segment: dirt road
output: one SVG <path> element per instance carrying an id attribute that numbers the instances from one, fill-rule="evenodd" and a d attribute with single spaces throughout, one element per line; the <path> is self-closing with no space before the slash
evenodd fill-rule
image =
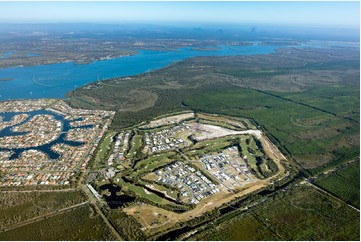
<path id="1" fill-rule="evenodd" d="M 14 229 L 30 224 L 34 222 L 37 222 L 47 218 L 55 216 L 72 210 L 78 207 L 85 205 L 89 203 L 87 200 L 86 202 L 84 202 L 77 204 L 61 209 L 51 212 L 47 214 L 35 217 L 31 219 L 26 220 L 16 224 L 1 228 L 2 233 L 3 232 Z"/>

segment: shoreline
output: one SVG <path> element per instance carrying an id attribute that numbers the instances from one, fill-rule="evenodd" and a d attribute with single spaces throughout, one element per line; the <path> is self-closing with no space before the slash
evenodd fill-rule
<path id="1" fill-rule="evenodd" d="M 273 46 L 257 47 L 257 49 L 246 47 L 245 51 L 234 50 L 224 45 L 220 45 L 218 50 L 206 50 L 196 51 L 191 48 L 184 48 L 168 51 L 154 51 L 140 50 L 137 55 L 126 56 L 110 59 L 94 61 L 90 63 L 82 64 L 70 62 L 23 67 L 19 68 L 14 67 L 4 69 L 0 67 L 2 78 L 6 78 L 13 77 L 12 84 L 0 88 L 0 100 L 34 99 L 45 98 L 58 98 L 67 99 L 67 95 L 78 88 L 96 82 L 100 78 L 106 80 L 123 77 L 139 75 L 158 70 L 175 63 L 196 57 L 221 56 L 258 55 L 275 53 L 281 47 Z M 36 73 L 41 78 L 43 83 L 49 82 L 57 84 L 59 88 L 55 89 L 56 85 L 40 86 L 32 80 L 35 78 L 29 78 L 31 72 Z M 8 92 L 15 87 L 22 92 L 20 93 Z M 100 73 L 106 73 L 103 78 Z M 145 63 L 141 65 L 136 65 L 139 63 Z"/>

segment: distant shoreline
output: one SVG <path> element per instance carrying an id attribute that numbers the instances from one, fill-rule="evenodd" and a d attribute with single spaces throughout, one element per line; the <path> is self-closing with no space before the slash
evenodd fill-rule
<path id="1" fill-rule="evenodd" d="M 38 98 L 65 98 L 67 93 L 87 84 L 92 83 L 98 80 L 116 78 L 141 74 L 160 69 L 166 66 L 179 61 L 194 57 L 205 56 L 227 56 L 267 54 L 274 53 L 280 47 L 268 46 L 263 46 L 256 49 L 250 46 L 243 46 L 239 49 L 230 48 L 224 45 L 220 45 L 214 50 L 207 49 L 195 50 L 190 47 L 164 51 L 155 51 L 139 50 L 137 54 L 123 56 L 115 58 L 108 58 L 85 63 L 85 60 L 81 62 L 71 62 L 31 66 L 27 66 L 23 68 L 0 68 L 1 72 L 1 78 L 13 77 L 14 86 L 8 85 L 0 88 L 0 100 L 27 98 L 35 99 Z M 35 73 L 44 80 L 40 84 L 33 81 L 34 76 L 28 73 Z M 5 91 L 15 87 L 19 90 L 16 92 L 7 92 Z M 20 82 L 21 89 L 17 86 Z"/>
<path id="2" fill-rule="evenodd" d="M 0 78 L 0 82 L 4 82 L 11 81 L 14 79 L 12 78 Z"/>

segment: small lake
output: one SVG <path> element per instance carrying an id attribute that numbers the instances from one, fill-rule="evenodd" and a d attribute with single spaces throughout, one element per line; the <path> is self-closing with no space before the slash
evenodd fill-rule
<path id="1" fill-rule="evenodd" d="M 183 48 L 171 50 L 167 49 L 160 51 L 142 50 L 137 54 L 132 56 L 128 56 L 106 60 L 95 61 L 87 64 L 62 63 L 24 67 L 17 67 L 0 69 L 0 79 L 13 79 L 10 81 L 0 81 L 0 100 L 36 98 L 64 98 L 66 93 L 86 84 L 99 80 L 117 77 L 121 77 L 143 73 L 162 68 L 172 63 L 196 56 L 217 56 L 248 55 L 265 54 L 274 52 L 279 46 L 263 46 L 255 44 L 252 46 L 229 46 L 223 45 L 216 48 L 207 48 L 203 50 L 199 50 L 190 48 Z"/>
<path id="2" fill-rule="evenodd" d="M 120 207 L 124 204 L 131 202 L 132 202 L 136 199 L 135 198 L 127 195 L 121 194 L 123 195 L 116 195 L 118 194 L 116 193 L 121 191 L 121 189 L 119 186 L 115 186 L 112 184 L 106 184 L 99 187 L 99 189 L 103 191 L 107 191 L 111 194 L 109 196 L 105 195 L 103 195 L 103 196 L 106 201 L 108 205 L 111 209 L 115 209 Z"/>

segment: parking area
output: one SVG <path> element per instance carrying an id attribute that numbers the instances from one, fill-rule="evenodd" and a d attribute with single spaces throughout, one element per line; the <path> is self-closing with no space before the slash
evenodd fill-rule
<path id="1" fill-rule="evenodd" d="M 233 146 L 225 149 L 217 153 L 204 155 L 200 156 L 198 162 L 200 162 L 204 168 L 205 173 L 195 167 L 185 163 L 184 161 L 176 161 L 155 171 L 152 176 L 152 180 L 167 186 L 170 186 L 179 191 L 180 196 L 180 200 L 186 203 L 198 204 L 203 199 L 221 191 L 226 191 L 231 192 L 236 189 L 259 180 L 252 173 L 246 163 L 247 157 L 241 158 L 237 147 Z"/>
<path id="2" fill-rule="evenodd" d="M 237 146 L 233 146 L 215 154 L 204 155 L 200 157 L 200 161 L 208 172 L 217 179 L 222 186 L 229 190 L 239 187 L 241 187 L 248 183 L 252 182 L 256 179 L 251 173 L 245 161 L 246 157 L 242 158 L 239 154 Z"/>

